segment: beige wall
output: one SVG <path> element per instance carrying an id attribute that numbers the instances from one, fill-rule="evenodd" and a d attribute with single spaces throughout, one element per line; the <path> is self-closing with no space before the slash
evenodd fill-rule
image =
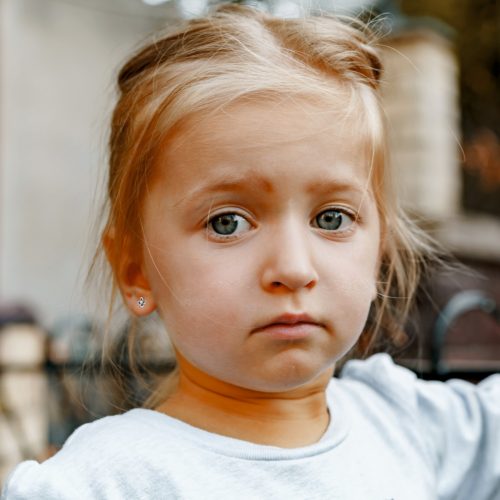
<path id="1" fill-rule="evenodd" d="M 118 65 L 134 45 L 162 23 L 158 8 L 145 7 L 138 0 L 76 0 L 72 3 L 53 0 L 0 0 L 0 257 L 0 298 L 11 301 L 27 301 L 36 307 L 44 322 L 49 323 L 58 316 L 81 308 L 82 302 L 82 276 L 86 272 L 89 222 L 98 172 L 103 164 L 106 135 L 106 122 L 113 98 L 113 77 Z"/>

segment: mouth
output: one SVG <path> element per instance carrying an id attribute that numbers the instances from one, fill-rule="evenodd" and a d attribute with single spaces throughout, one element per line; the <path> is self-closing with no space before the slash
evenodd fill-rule
<path id="1" fill-rule="evenodd" d="M 319 329 L 323 328 L 323 325 L 307 314 L 302 314 L 286 313 L 273 319 L 268 323 L 261 326 L 254 330 L 253 333 L 265 335 L 273 338 L 287 340 L 297 340 L 304 339 L 310 336 Z"/>

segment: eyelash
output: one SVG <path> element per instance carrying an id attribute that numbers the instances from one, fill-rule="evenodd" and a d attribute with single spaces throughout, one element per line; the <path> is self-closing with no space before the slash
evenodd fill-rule
<path id="1" fill-rule="evenodd" d="M 354 225 L 360 222 L 360 217 L 358 213 L 343 207 L 333 206 L 335 207 L 329 207 L 322 210 L 313 218 L 311 222 L 315 222 L 319 216 L 327 212 L 336 212 L 344 216 L 348 216 L 351 220 L 351 222 L 347 228 L 339 231 L 326 229 L 313 225 L 316 229 L 339 236 L 351 233 Z M 226 211 L 213 215 L 206 220 L 205 227 L 207 234 L 210 233 L 210 236 L 216 239 L 221 240 L 235 239 L 239 236 L 233 233 L 225 235 L 216 232 L 213 228 L 214 221 L 218 218 L 222 218 L 225 216 L 234 216 L 243 220 L 251 227 L 253 227 L 252 223 L 248 221 L 247 217 L 235 211 Z"/>
<path id="2" fill-rule="evenodd" d="M 339 231 L 335 230 L 330 230 L 315 226 L 316 228 L 321 230 L 327 232 L 340 236 L 349 233 L 353 230 L 352 226 L 360 221 L 360 217 L 358 213 L 357 213 L 344 207 L 333 206 L 335 207 L 329 207 L 322 210 L 313 218 L 313 221 L 316 221 L 318 217 L 327 212 L 336 212 L 344 216 L 348 216 L 351 220 L 351 222 L 347 228 Z"/>
<path id="3" fill-rule="evenodd" d="M 220 240 L 224 240 L 233 239 L 237 237 L 235 234 L 223 235 L 219 233 L 216 233 L 212 225 L 214 221 L 219 218 L 222 218 L 226 216 L 234 216 L 238 217 L 246 222 L 249 226 L 253 226 L 253 224 L 247 220 L 245 216 L 237 212 L 233 211 L 225 211 L 227 212 L 222 212 L 214 215 L 208 218 L 205 227 L 207 234 L 210 233 L 213 238 Z M 212 230 L 211 231 L 211 226 L 212 226 Z"/>

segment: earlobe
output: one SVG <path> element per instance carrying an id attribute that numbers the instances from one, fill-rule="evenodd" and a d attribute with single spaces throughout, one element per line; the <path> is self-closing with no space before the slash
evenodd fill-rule
<path id="1" fill-rule="evenodd" d="M 122 272 L 121 281 L 120 286 L 124 300 L 127 306 L 132 313 L 137 316 L 146 316 L 153 312 L 156 308 L 156 303 L 155 303 L 149 282 L 140 265 L 134 262 L 128 262 Z"/>
<path id="2" fill-rule="evenodd" d="M 128 308 L 134 315 L 142 317 L 151 314 L 156 308 L 156 304 L 153 298 L 150 290 L 148 291 L 139 289 L 131 291 L 127 291 L 122 289 L 122 294 L 125 302 Z"/>

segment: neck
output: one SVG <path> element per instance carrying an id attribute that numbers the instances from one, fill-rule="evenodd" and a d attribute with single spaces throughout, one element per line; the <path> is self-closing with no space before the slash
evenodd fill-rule
<path id="1" fill-rule="evenodd" d="M 215 433 L 259 444 L 290 448 L 306 446 L 318 441 L 325 432 L 329 422 L 329 418 L 325 393 L 326 387 L 333 374 L 333 367 L 309 383 L 298 388 L 278 393 L 267 393 L 239 387 L 214 378 L 200 371 L 184 360 L 179 364 L 180 372 L 179 383 L 174 393 L 155 409 L 196 427 Z"/>

